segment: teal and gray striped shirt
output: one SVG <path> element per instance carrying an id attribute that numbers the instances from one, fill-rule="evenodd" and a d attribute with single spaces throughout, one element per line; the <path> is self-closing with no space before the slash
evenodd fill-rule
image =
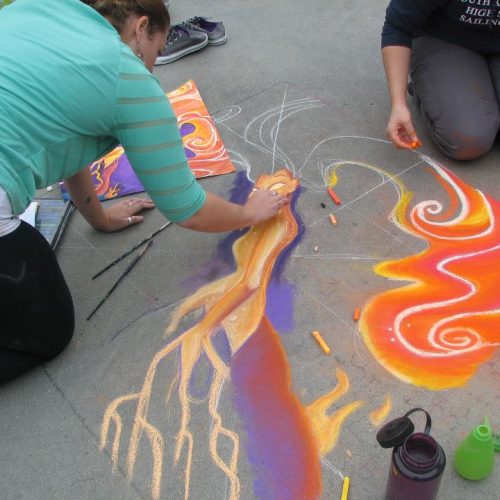
<path id="1" fill-rule="evenodd" d="M 0 184 L 7 193 L 15 213 L 21 213 L 33 198 L 36 190 L 71 176 L 121 143 L 134 170 L 158 208 L 169 219 L 178 222 L 188 219 L 202 207 L 207 196 L 188 167 L 174 113 L 158 82 L 124 43 L 110 23 L 92 9 L 78 0 L 17 0 L 12 5 L 0 10 Z"/>

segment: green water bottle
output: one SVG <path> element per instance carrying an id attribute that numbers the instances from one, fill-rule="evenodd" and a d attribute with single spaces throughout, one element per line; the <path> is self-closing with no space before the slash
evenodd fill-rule
<path id="1" fill-rule="evenodd" d="M 462 442 L 455 451 L 454 460 L 454 466 L 458 473 L 463 477 L 470 480 L 479 480 L 485 478 L 492 472 L 494 465 L 494 442 L 491 428 L 487 416 L 482 424 L 476 427 Z"/>

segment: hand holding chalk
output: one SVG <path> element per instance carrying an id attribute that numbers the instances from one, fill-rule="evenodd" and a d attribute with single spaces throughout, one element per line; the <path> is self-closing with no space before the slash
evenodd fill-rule
<path id="1" fill-rule="evenodd" d="M 414 149 L 420 145 L 421 145 L 412 122 L 411 114 L 406 104 L 399 104 L 392 107 L 386 131 L 389 138 L 395 147 L 401 149 Z"/>
<path id="2" fill-rule="evenodd" d="M 251 221 L 251 225 L 255 225 L 272 217 L 283 207 L 289 204 L 290 198 L 275 191 L 264 189 L 257 189 L 250 194 L 247 201 L 244 206 L 244 209 L 249 213 L 249 217 Z"/>

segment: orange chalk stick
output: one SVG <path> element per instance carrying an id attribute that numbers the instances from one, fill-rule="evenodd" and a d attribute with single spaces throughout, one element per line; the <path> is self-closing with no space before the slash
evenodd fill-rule
<path id="1" fill-rule="evenodd" d="M 337 194 L 335 193 L 331 187 L 330 186 L 327 190 L 329 195 L 336 204 L 339 205 L 341 204 L 341 201 Z"/>
<path id="2" fill-rule="evenodd" d="M 333 226 L 337 225 L 337 221 L 335 216 L 333 214 L 329 214 L 330 221 Z"/>
<path id="3" fill-rule="evenodd" d="M 313 331 L 312 334 L 324 352 L 326 354 L 330 354 L 330 349 L 329 347 L 318 331 Z"/>
<path id="4" fill-rule="evenodd" d="M 422 146 L 422 144 L 418 139 L 417 141 L 413 141 L 411 144 L 411 147 L 414 149 L 418 148 Z"/>
<path id="5" fill-rule="evenodd" d="M 356 323 L 360 318 L 361 311 L 360 308 L 356 308 L 353 315 L 353 319 Z"/>

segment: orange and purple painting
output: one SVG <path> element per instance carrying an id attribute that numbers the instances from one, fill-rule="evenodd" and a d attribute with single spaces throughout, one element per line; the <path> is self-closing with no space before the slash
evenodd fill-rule
<path id="1" fill-rule="evenodd" d="M 167 94 L 177 119 L 188 163 L 197 178 L 219 175 L 229 173 L 235 170 L 220 136 L 193 80 L 190 80 L 183 85 Z"/>
<path id="2" fill-rule="evenodd" d="M 467 184 L 442 166 L 434 164 L 432 172 L 450 199 L 447 208 L 435 200 L 422 201 L 410 209 L 408 196 L 402 197 L 395 213 L 395 222 L 403 230 L 427 241 L 429 246 L 422 252 L 402 259 L 382 262 L 374 268 L 377 273 L 390 279 L 411 282 L 407 285 L 380 294 L 371 299 L 365 307 L 360 322 L 360 330 L 367 345 L 375 357 L 386 369 L 405 382 L 435 390 L 463 386 L 492 355 L 500 343 L 500 296 L 497 288 L 500 263 L 500 202 Z"/>
<path id="3" fill-rule="evenodd" d="M 335 409 L 335 403 L 350 390 L 349 376 L 341 369 L 336 370 L 337 385 L 306 406 L 292 389 L 290 366 L 277 329 L 281 323 L 268 309 L 268 287 L 282 263 L 281 259 L 301 235 L 292 204 L 282 208 L 276 216 L 248 230 L 243 235 L 239 232 L 231 247 L 235 268 L 225 276 L 202 286 L 176 308 L 166 332 L 168 337 L 176 333 L 181 321 L 193 311 L 204 310 L 204 315 L 189 328 L 167 342 L 154 356 L 138 391 L 117 397 L 106 409 L 101 428 L 101 449 L 110 447 L 113 466 L 118 467 L 120 448 L 125 444 L 125 466 L 128 478 L 132 478 L 139 455 L 147 449 L 147 461 L 152 460 L 151 491 L 152 498 L 160 498 L 167 487 L 162 472 L 178 467 L 183 469 L 184 499 L 189 497 L 196 466 L 196 454 L 205 452 L 207 440 L 212 465 L 224 474 L 228 485 L 229 499 L 239 499 L 242 489 L 239 473 L 240 452 L 243 447 L 252 468 L 254 493 L 260 498 L 317 499 L 322 491 L 321 459 L 335 447 L 344 421 L 364 404 L 357 399 Z M 283 169 L 271 175 L 262 175 L 256 182 L 255 187 L 292 195 L 298 192 L 298 182 L 289 171 Z M 225 385 L 231 385 L 234 395 L 233 403 L 243 425 L 245 436 L 235 431 L 224 417 L 218 403 Z M 206 397 L 201 399 L 195 395 L 194 381 L 199 363 L 209 362 L 211 374 Z M 166 418 L 176 391 L 180 409 L 176 435 L 166 435 L 161 431 L 162 421 Z M 207 436 L 201 436 L 194 430 L 193 413 L 201 404 L 205 407 L 210 423 Z M 168 360 L 178 364 L 178 371 L 172 380 L 162 380 L 160 373 Z M 165 401 L 163 419 L 153 418 L 151 407 L 155 400 Z M 130 411 L 130 404 L 136 410 L 130 432 L 125 433 L 123 417 Z M 173 463 L 167 467 L 164 462 L 173 449 Z"/>
<path id="4" fill-rule="evenodd" d="M 171 104 L 177 120 L 188 164 L 196 178 L 214 176 L 229 173 L 235 170 L 228 153 L 196 86 L 194 81 L 191 80 L 173 91 L 166 94 Z M 100 199 L 109 199 L 144 191 L 143 187 L 133 170 L 122 147 L 118 147 L 89 166 L 96 191 Z M 69 195 L 62 183 L 62 191 L 65 199 L 69 199 Z"/>

